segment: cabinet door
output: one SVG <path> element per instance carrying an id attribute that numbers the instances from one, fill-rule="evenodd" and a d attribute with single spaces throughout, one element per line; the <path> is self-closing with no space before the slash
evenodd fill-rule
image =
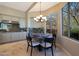
<path id="1" fill-rule="evenodd" d="M 4 42 L 8 42 L 11 41 L 11 34 L 9 33 L 3 33 L 2 37 L 4 38 L 0 41 Z"/>
<path id="2" fill-rule="evenodd" d="M 3 38 L 3 34 L 1 32 L 0 34 L 0 43 L 1 43 Z"/>
<path id="3" fill-rule="evenodd" d="M 18 40 L 18 34 L 17 36 L 18 33 L 17 32 L 13 32 L 12 35 L 12 40 L 14 41 Z"/>

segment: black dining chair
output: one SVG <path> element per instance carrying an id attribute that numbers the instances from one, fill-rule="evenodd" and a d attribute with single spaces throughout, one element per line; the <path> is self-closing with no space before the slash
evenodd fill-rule
<path id="1" fill-rule="evenodd" d="M 55 31 L 52 33 L 53 37 L 54 41 L 53 39 L 53 44 L 55 47 L 56 49 L 56 43 L 57 35 L 57 31 Z"/>
<path id="2" fill-rule="evenodd" d="M 33 41 L 31 36 L 28 34 L 28 36 L 26 36 L 28 46 L 27 44 L 27 53 L 30 46 L 31 48 L 30 56 L 32 56 L 32 54 L 33 48 L 37 47 L 41 44 L 39 42 L 35 42 Z"/>
<path id="3" fill-rule="evenodd" d="M 45 41 L 40 44 L 44 49 L 45 51 L 45 57 L 46 55 L 46 50 L 50 48 L 51 48 L 52 56 L 54 56 L 53 49 L 53 38 L 46 38 L 43 40 Z"/>
<path id="4" fill-rule="evenodd" d="M 56 49 L 56 34 L 53 34 L 53 44 L 55 47 Z"/>

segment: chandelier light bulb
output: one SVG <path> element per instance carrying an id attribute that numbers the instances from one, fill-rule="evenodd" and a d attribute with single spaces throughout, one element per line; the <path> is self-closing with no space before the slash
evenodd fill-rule
<path id="1" fill-rule="evenodd" d="M 33 19 L 38 22 L 39 20 L 36 18 Z"/>
<path id="2" fill-rule="evenodd" d="M 38 16 L 35 18 L 40 19 L 40 17 Z"/>
<path id="3" fill-rule="evenodd" d="M 45 21 L 43 20 L 42 18 L 41 22 Z"/>
<path id="4" fill-rule="evenodd" d="M 40 15 L 40 17 L 43 17 L 43 15 Z"/>
<path id="5" fill-rule="evenodd" d="M 36 19 L 37 22 L 40 20 Z"/>
<path id="6" fill-rule="evenodd" d="M 46 19 L 46 17 L 42 17 L 42 19 Z"/>
<path id="7" fill-rule="evenodd" d="M 36 21 L 36 18 L 33 19 Z"/>
<path id="8" fill-rule="evenodd" d="M 47 19 L 44 20 L 47 21 Z"/>
<path id="9" fill-rule="evenodd" d="M 43 18 L 46 22 L 47 20 L 47 18 L 46 17 L 42 17 L 42 20 Z"/>

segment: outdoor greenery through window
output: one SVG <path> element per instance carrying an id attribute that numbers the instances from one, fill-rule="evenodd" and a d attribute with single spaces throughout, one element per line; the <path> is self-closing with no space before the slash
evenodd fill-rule
<path id="1" fill-rule="evenodd" d="M 57 29 L 56 26 L 57 14 L 58 13 L 52 13 L 53 14 L 49 14 L 47 17 L 48 21 L 47 19 L 46 25 L 47 33 L 52 33 L 54 29 L 55 31 Z"/>
<path id="2" fill-rule="evenodd" d="M 73 38 L 79 40 L 79 2 L 70 2 L 68 3 L 63 7 L 62 12 L 62 17 L 63 29 L 62 27 L 63 31 L 63 35 Z"/>

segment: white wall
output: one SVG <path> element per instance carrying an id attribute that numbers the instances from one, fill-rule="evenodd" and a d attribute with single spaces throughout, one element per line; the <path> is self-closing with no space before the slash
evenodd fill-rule
<path id="1" fill-rule="evenodd" d="M 3 6 L 0 5 L 0 14 L 4 14 L 9 15 L 20 17 L 25 17 L 25 13 L 11 8 Z"/>
<path id="2" fill-rule="evenodd" d="M 75 56 L 79 56 L 79 41 L 77 41 L 73 39 L 63 36 L 61 38 L 61 44 L 71 55 Z"/>

